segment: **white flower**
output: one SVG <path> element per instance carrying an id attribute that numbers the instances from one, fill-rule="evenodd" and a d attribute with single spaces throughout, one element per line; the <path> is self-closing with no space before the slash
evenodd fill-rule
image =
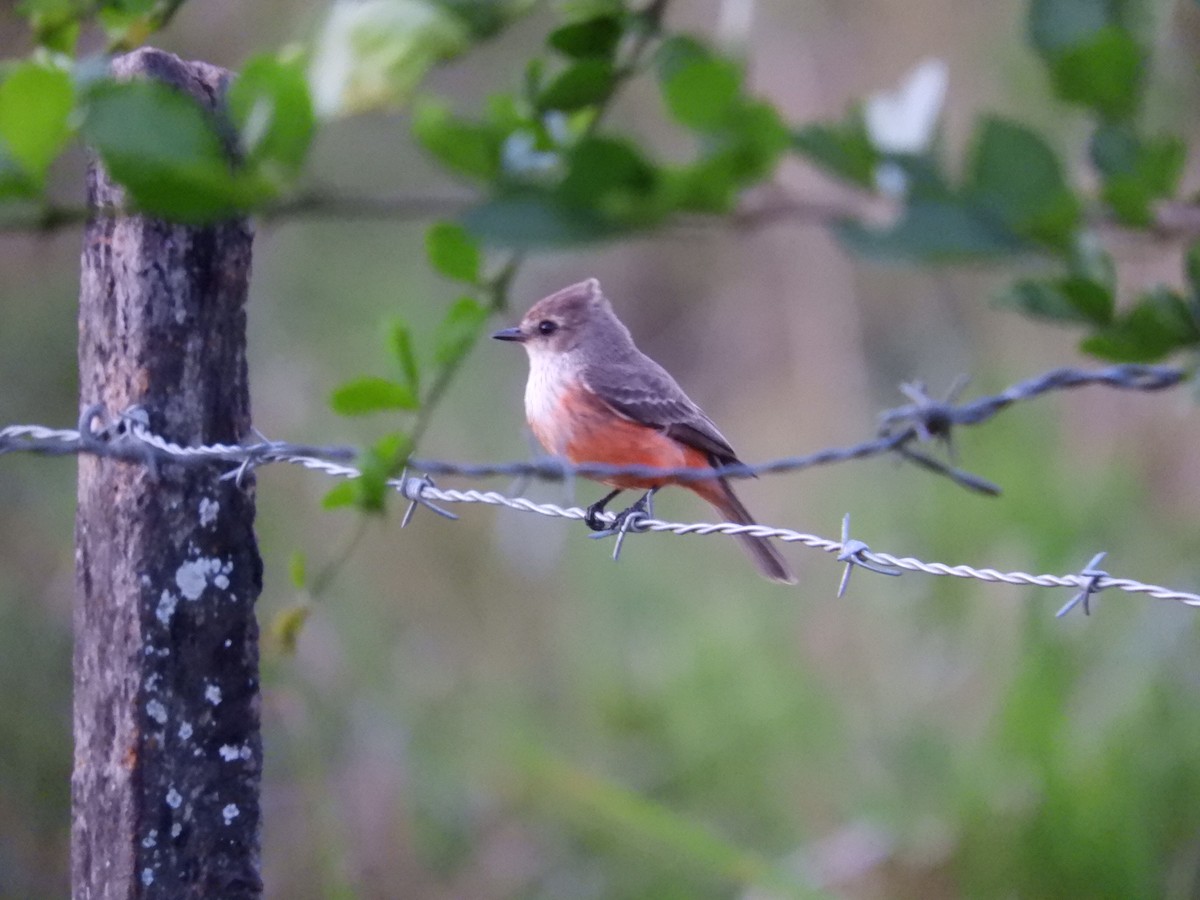
<path id="1" fill-rule="evenodd" d="M 924 60 L 915 67 L 895 90 L 876 92 L 867 99 L 864 112 L 867 132 L 873 144 L 881 152 L 899 154 L 919 154 L 930 146 L 945 99 L 948 80 L 948 69 L 944 60 L 933 58 Z"/>

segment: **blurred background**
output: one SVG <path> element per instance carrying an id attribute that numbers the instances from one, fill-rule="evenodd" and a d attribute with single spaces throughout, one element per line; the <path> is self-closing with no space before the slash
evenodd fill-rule
<path id="1" fill-rule="evenodd" d="M 579 898 L 792 896 L 801 884 L 837 897 L 1200 897 L 1200 629 L 1194 609 L 1113 592 L 1094 599 L 1092 616 L 1053 617 L 1070 594 L 909 575 L 894 580 L 859 571 L 843 600 L 834 599 L 841 568 L 827 555 L 785 547 L 802 580 L 791 590 L 759 580 L 733 540 L 647 535 L 628 540 L 619 564 L 577 524 L 467 506 L 456 523 L 423 512 L 401 533 L 397 508 L 367 531 L 312 611 L 293 655 L 264 644 L 264 868 L 268 897 Z M 790 221 L 751 231 L 716 225 L 530 258 L 515 281 L 507 325 L 543 294 L 596 275 L 643 349 L 669 369 L 750 462 L 855 442 L 872 434 L 878 411 L 904 402 L 896 383 L 921 379 L 937 394 L 968 373 L 972 397 L 1059 365 L 1083 364 L 1074 335 L 988 304 L 1013 268 L 893 269 L 852 259 L 819 223 Z M 843 513 L 872 548 L 932 560 L 1056 574 L 1077 571 L 1100 549 L 1113 573 L 1190 590 L 1200 584 L 1195 512 L 1200 501 L 1199 422 L 1187 388 L 1152 396 L 1090 389 L 1034 400 L 956 438 L 962 466 L 1002 485 L 1001 498 L 978 497 L 925 472 L 884 459 L 759 479 L 738 489 L 759 520 L 836 538 Z M 995 109 L 1078 144 L 1084 123 L 1054 104 L 1024 36 L 1024 4 L 960 0 L 763 0 L 757 3 L 680 0 L 667 21 L 742 50 L 753 86 L 795 123 L 840 117 L 851 100 L 895 84 L 924 57 L 947 62 L 946 141 L 960 146 L 978 112 Z M 382 419 L 342 419 L 328 410 L 331 390 L 356 375 L 389 373 L 383 320 L 397 313 L 428 335 L 458 293 L 424 262 L 423 224 L 303 220 L 259 227 L 249 308 L 254 422 L 273 439 L 362 445 L 389 428 Z M 73 459 L 0 459 L 0 897 L 63 896 L 68 888 Z M 70 426 L 76 420 L 75 325 L 80 231 L 0 237 L 0 422 Z M 521 404 L 527 362 L 515 348 L 484 341 L 475 349 L 433 421 L 421 455 L 471 461 L 519 460 L 531 452 Z M 336 558 L 360 527 L 356 513 L 322 511 L 325 480 L 278 466 L 259 474 L 258 531 L 267 572 L 259 609 L 264 628 L 299 599 L 286 571 L 296 552 L 316 571 Z M 368 194 L 455 189 L 411 142 L 405 116 L 350 118 L 321 132 L 310 169 L 313 182 Z M 236 70 L 249 53 L 306 37 L 325 9 L 311 0 L 187 3 L 156 45 Z M 514 85 L 555 20 L 537 11 L 477 51 L 435 72 L 427 87 L 468 110 L 481 108 L 489 91 Z M 1195 141 L 1195 3 L 1152 5 L 1158 53 L 1152 112 Z M 1179 281 L 1179 247 L 1141 239 L 1116 246 L 1122 277 L 1138 285 Z M 631 84 L 611 116 L 669 152 L 680 137 L 665 127 L 655 86 Z M 839 204 L 841 189 L 793 158 L 778 176 L 800 196 Z M 662 518 L 706 521 L 711 512 L 688 494 L 666 491 L 655 506 Z M 526 490 L 537 499 L 591 503 L 601 488 L 539 484 Z M 59 196 L 82 201 L 81 153 L 56 168 Z M 12 4 L 0 4 L 0 50 L 24 53 Z"/>

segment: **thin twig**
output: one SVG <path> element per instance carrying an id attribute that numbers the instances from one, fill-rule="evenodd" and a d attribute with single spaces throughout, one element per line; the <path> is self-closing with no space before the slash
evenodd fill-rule
<path id="1" fill-rule="evenodd" d="M 363 516 L 359 518 L 353 531 L 343 545 L 333 557 L 325 562 L 309 582 L 308 587 L 310 597 L 314 600 L 318 599 L 340 573 L 356 551 L 366 533 L 368 521 L 367 517 Z"/>
<path id="2" fill-rule="evenodd" d="M 415 451 L 431 423 L 433 414 L 474 346 L 473 342 L 471 346 L 439 371 L 422 402 L 409 436 L 411 449 Z M 487 310 L 489 315 L 504 311 L 507 307 L 510 286 L 523 260 L 523 254 L 515 253 L 504 263 L 496 274 L 485 283 L 484 289 L 489 299 Z"/>
<path id="3" fill-rule="evenodd" d="M 584 136 L 590 136 L 594 134 L 612 107 L 612 103 L 624 83 L 638 74 L 645 53 L 655 38 L 661 34 L 663 20 L 670 0 L 652 0 L 638 15 L 640 29 L 630 47 L 625 61 L 615 69 L 609 92 L 596 106 L 592 118 L 584 130 Z"/>

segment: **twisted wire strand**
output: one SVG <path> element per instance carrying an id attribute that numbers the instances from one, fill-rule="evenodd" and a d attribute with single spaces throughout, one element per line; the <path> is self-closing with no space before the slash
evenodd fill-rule
<path id="1" fill-rule="evenodd" d="M 583 520 L 586 511 L 489 491 L 442 489 L 433 484 L 428 475 L 497 476 L 530 476 L 562 480 L 575 475 L 597 477 L 627 475 L 687 480 L 725 475 L 735 477 L 790 471 L 894 451 L 977 490 L 995 490 L 980 478 L 948 466 L 909 447 L 913 441 L 948 440 L 953 426 L 979 424 L 1016 402 L 1050 391 L 1097 384 L 1123 389 L 1154 392 L 1178 384 L 1187 376 L 1182 370 L 1158 366 L 1122 365 L 1094 371 L 1063 368 L 1014 384 L 1000 394 L 957 405 L 953 394 L 941 401 L 930 398 L 922 385 L 906 385 L 903 389 L 913 403 L 883 413 L 878 437 L 849 447 L 833 448 L 802 456 L 785 457 L 757 465 L 734 465 L 702 469 L 666 469 L 644 466 L 568 465 L 557 459 L 487 465 L 464 464 L 435 460 L 410 460 L 410 464 L 427 474 L 390 479 L 387 484 L 411 501 L 406 521 L 417 503 L 452 518 L 433 503 L 472 503 L 500 506 L 547 516 Z M 347 462 L 358 456 L 354 448 L 314 446 L 262 440 L 247 444 L 180 445 L 152 432 L 146 412 L 134 408 L 110 423 L 101 407 L 93 405 L 82 412 L 78 429 L 53 429 L 38 425 L 15 425 L 0 429 L 0 454 L 21 451 L 52 455 L 82 453 L 143 463 L 152 469 L 158 460 L 190 465 L 225 463 L 236 466 L 221 477 L 241 480 L 250 469 L 270 463 L 287 463 L 341 478 L 360 478 L 362 471 Z M 1075 588 L 1080 592 L 1060 611 L 1060 615 L 1081 604 L 1086 613 L 1089 596 L 1109 588 L 1200 607 L 1200 595 L 1110 575 L 1096 568 L 1103 554 L 1077 575 L 1039 575 L 925 561 L 870 550 L 866 544 L 849 538 L 847 518 L 840 541 L 785 528 L 734 523 L 676 523 L 641 516 L 621 524 L 618 542 L 629 532 L 654 532 L 681 535 L 752 534 L 835 554 L 847 567 L 841 590 L 854 566 L 892 575 L 905 571 L 1015 585 Z M 599 518 L 611 523 L 617 518 L 608 512 Z"/>
<path id="2" fill-rule="evenodd" d="M 804 455 L 782 457 L 757 464 L 732 464 L 706 468 L 662 468 L 642 465 L 570 464 L 556 457 L 485 465 L 414 457 L 408 464 L 432 476 L 493 477 L 530 477 L 561 481 L 577 476 L 603 479 L 621 475 L 647 478 L 664 477 L 680 481 L 704 480 L 717 476 L 739 478 L 793 471 L 893 452 L 973 490 L 996 495 L 1000 490 L 986 480 L 917 451 L 912 444 L 937 439 L 948 441 L 954 427 L 981 424 L 1013 404 L 1052 391 L 1095 385 L 1145 392 L 1164 390 L 1180 383 L 1188 374 L 1179 368 L 1147 365 L 1119 365 L 1097 370 L 1059 368 L 1015 384 L 1000 393 L 959 404 L 952 395 L 941 401 L 930 397 L 922 384 L 912 384 L 901 387 L 913 402 L 882 413 L 878 436 L 847 447 L 829 448 Z M 146 461 L 152 453 L 162 460 L 191 465 L 217 461 L 234 462 L 250 467 L 277 462 L 296 463 L 295 456 L 343 463 L 355 458 L 359 451 L 350 447 L 320 447 L 265 440 L 247 444 L 178 445 L 150 431 L 144 411 L 128 411 L 109 424 L 100 406 L 86 408 L 75 431 L 30 425 L 0 429 L 0 455 L 18 450 L 45 454 L 88 453 L 133 461 Z M 95 431 L 91 426 L 100 418 L 103 427 Z"/>
<path id="3" fill-rule="evenodd" d="M 1111 588 L 1130 593 L 1146 594 L 1152 598 L 1180 602 L 1189 606 L 1200 607 L 1200 594 L 1168 588 L 1131 579 L 1083 574 L 1054 575 L 1046 574 L 1036 575 L 1020 571 L 1002 572 L 995 569 L 923 561 L 913 557 L 902 557 L 861 548 L 856 553 L 855 565 L 865 562 L 901 570 L 1020 586 L 1067 587 L 1092 593 Z M 472 503 L 500 506 L 550 517 L 584 520 L 585 509 L 537 502 L 525 497 L 511 497 L 492 491 L 442 489 L 431 484 L 427 478 L 410 476 L 389 481 L 389 485 L 413 502 Z M 786 528 L 764 525 L 746 525 L 729 522 L 703 523 L 683 523 L 652 519 L 640 519 L 635 530 L 680 535 L 728 535 L 748 534 L 794 543 L 820 551 L 841 555 L 850 545 L 849 540 L 844 542 Z M 613 522 L 614 514 L 606 513 L 599 516 L 603 521 Z"/>

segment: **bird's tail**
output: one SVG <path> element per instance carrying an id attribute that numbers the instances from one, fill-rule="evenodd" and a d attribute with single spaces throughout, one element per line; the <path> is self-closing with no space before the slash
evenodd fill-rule
<path id="1" fill-rule="evenodd" d="M 737 535 L 749 556 L 763 576 L 773 581 L 794 585 L 798 580 L 773 543 L 766 538 L 748 534 Z M 695 482 L 694 488 L 728 520 L 739 524 L 752 525 L 757 524 L 723 477 L 712 481 Z"/>

